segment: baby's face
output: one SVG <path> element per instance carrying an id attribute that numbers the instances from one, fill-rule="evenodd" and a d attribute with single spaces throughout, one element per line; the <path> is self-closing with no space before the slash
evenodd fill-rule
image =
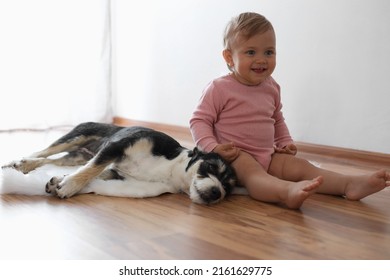
<path id="1" fill-rule="evenodd" d="M 276 66 L 276 42 L 275 35 L 273 30 L 269 30 L 261 34 L 254 35 L 247 40 L 239 36 L 232 45 L 231 50 L 225 50 L 224 55 L 225 60 L 233 70 L 233 74 L 238 81 L 244 84 L 252 86 L 258 85 L 268 78 L 273 72 Z"/>

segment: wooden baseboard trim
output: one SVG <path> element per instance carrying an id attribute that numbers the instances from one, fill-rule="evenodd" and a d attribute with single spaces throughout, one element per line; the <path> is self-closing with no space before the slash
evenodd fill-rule
<path id="1" fill-rule="evenodd" d="M 297 142 L 298 150 L 301 153 L 318 155 L 329 158 L 332 158 L 346 162 L 354 161 L 355 162 L 361 162 L 362 164 L 369 163 L 372 165 L 380 167 L 390 168 L 390 155 L 381 153 L 336 147 L 302 142 Z M 113 121 L 115 125 L 126 126 L 144 126 L 163 131 L 167 133 L 174 133 L 179 137 L 189 142 L 192 142 L 192 136 L 188 127 L 172 125 L 160 123 L 132 120 L 116 116 Z"/>
<path id="2" fill-rule="evenodd" d="M 355 163 L 360 162 L 363 164 L 370 163 L 370 165 L 375 166 L 379 168 L 390 168 L 390 155 L 382 153 L 360 150 L 323 145 L 301 142 L 297 142 L 298 151 L 302 152 L 300 153 L 314 154 L 329 158 L 334 158 L 338 160 L 341 160 L 347 163 L 349 162 L 353 162 Z"/>
<path id="3" fill-rule="evenodd" d="M 117 116 L 113 118 L 113 122 L 115 125 L 124 126 L 143 126 L 151 128 L 157 130 L 163 131 L 167 133 L 173 132 L 177 135 L 183 139 L 187 141 L 192 141 L 192 136 L 190 131 L 188 127 L 159 123 L 143 121 L 135 120 L 128 119 Z"/>

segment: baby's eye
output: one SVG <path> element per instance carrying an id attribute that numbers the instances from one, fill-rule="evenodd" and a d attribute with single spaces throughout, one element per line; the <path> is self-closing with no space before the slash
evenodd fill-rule
<path id="1" fill-rule="evenodd" d="M 246 54 L 250 56 L 254 56 L 256 52 L 253 50 L 249 50 L 245 52 L 247 53 Z"/>
<path id="2" fill-rule="evenodd" d="M 267 50 L 265 53 L 266 56 L 271 56 L 275 54 L 276 53 L 272 50 Z"/>

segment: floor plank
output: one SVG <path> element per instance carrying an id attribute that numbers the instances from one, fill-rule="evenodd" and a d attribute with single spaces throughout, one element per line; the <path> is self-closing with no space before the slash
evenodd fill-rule
<path id="1" fill-rule="evenodd" d="M 183 194 L 168 194 L 148 199 L 116 198 L 91 195 L 81 195 L 65 200 L 50 197 L 11 195 L 0 195 L 0 259 L 390 259 L 390 190 L 386 189 L 356 203 L 338 197 L 322 195 L 314 195 L 306 201 L 300 210 L 289 210 L 279 206 L 255 201 L 246 196 L 232 196 L 218 205 L 208 206 L 194 204 Z M 24 133 L 0 134 L 1 148 L 0 146 L 1 163 L 27 155 L 44 147 L 55 139 L 62 131 L 46 133 Z M 332 159 L 312 154 L 300 154 L 328 169 L 353 174 L 372 171 L 374 167 L 340 163 Z M 192 143 L 180 133 L 175 137 L 189 147 Z"/>

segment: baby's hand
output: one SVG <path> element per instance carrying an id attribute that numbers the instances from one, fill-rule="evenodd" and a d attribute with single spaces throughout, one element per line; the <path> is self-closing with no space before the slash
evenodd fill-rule
<path id="1" fill-rule="evenodd" d="M 230 163 L 231 162 L 235 160 L 238 157 L 240 150 L 239 148 L 235 147 L 233 143 L 227 143 L 223 144 L 218 144 L 212 151 L 218 154 L 225 160 Z"/>
<path id="2" fill-rule="evenodd" d="M 276 153 L 283 153 L 287 154 L 296 155 L 297 153 L 297 148 L 295 144 L 290 144 L 286 145 L 286 146 L 282 148 L 278 148 L 275 146 L 274 148 Z"/>

